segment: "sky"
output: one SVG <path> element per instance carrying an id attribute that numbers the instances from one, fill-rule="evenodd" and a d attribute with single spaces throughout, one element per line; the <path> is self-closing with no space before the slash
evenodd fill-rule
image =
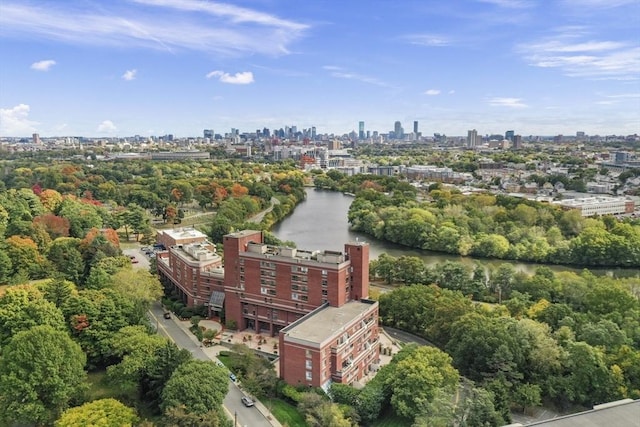
<path id="1" fill-rule="evenodd" d="M 0 136 L 64 136 L 113 137 L 174 135 L 178 137 L 202 136 L 204 128 L 223 134 L 237 127 L 241 132 L 297 126 L 298 130 L 315 126 L 318 133 L 344 134 L 358 129 L 358 121 L 365 121 L 365 130 L 388 133 L 398 119 L 409 133 L 417 120 L 421 134 L 465 135 L 470 128 L 481 134 L 504 134 L 508 129 L 522 135 L 572 135 L 581 130 L 589 135 L 640 134 L 640 0 L 242 0 L 225 2 L 196 0 L 0 0 Z"/>

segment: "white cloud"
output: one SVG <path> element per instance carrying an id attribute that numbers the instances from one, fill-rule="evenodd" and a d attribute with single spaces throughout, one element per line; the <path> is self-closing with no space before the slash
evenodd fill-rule
<path id="1" fill-rule="evenodd" d="M 548 68 L 560 68 L 567 76 L 600 79 L 636 80 L 640 74 L 640 48 L 636 43 L 629 41 L 619 41 L 586 39 L 588 34 L 584 27 L 566 27 L 558 29 L 551 35 L 538 41 L 518 46 L 517 49 L 532 66 Z"/>
<path id="2" fill-rule="evenodd" d="M 31 64 L 31 69 L 39 71 L 48 71 L 52 66 L 56 64 L 56 60 L 42 60 Z"/>
<path id="3" fill-rule="evenodd" d="M 207 74 L 206 78 L 218 77 L 220 82 L 231 84 L 250 84 L 254 82 L 254 77 L 252 72 L 248 71 L 243 72 L 239 72 L 233 75 L 220 70 L 216 70 Z"/>
<path id="4" fill-rule="evenodd" d="M 527 108 L 528 106 L 522 102 L 521 98 L 508 98 L 496 97 L 488 100 L 488 105 L 495 106 L 511 108 Z"/>
<path id="5" fill-rule="evenodd" d="M 133 70 L 128 70 L 122 75 L 122 79 L 129 81 L 133 80 L 136 78 L 137 70 L 135 69 L 131 69 Z"/>
<path id="6" fill-rule="evenodd" d="M 12 136 L 16 137 L 21 136 L 29 136 L 36 131 L 35 125 L 36 126 L 40 123 L 27 119 L 30 111 L 30 106 L 25 104 L 20 104 L 12 108 L 4 109 L 0 109 L 0 136 Z"/>
<path id="7" fill-rule="evenodd" d="M 455 90 L 451 90 L 447 93 L 451 95 L 454 94 L 455 94 Z"/>
<path id="8" fill-rule="evenodd" d="M 113 133 L 117 131 L 117 129 L 113 122 L 110 120 L 104 120 L 103 122 L 98 125 L 97 130 L 100 133 Z"/>
<path id="9" fill-rule="evenodd" d="M 412 44 L 425 46 L 432 47 L 437 47 L 448 46 L 452 44 L 451 40 L 444 36 L 432 34 L 414 34 L 405 36 L 404 39 L 408 40 Z"/>
<path id="10" fill-rule="evenodd" d="M 15 36 L 25 35 L 74 44 L 156 49 L 172 52 L 176 49 L 184 49 L 228 55 L 251 54 L 281 55 L 289 53 L 289 45 L 303 36 L 309 26 L 261 12 L 226 4 L 191 0 L 140 0 L 136 2 L 157 7 L 126 7 L 114 12 L 107 12 L 101 7 L 99 13 L 69 6 L 70 2 L 42 3 L 37 7 L 18 0 L 3 0 L 0 16 L 0 35 Z"/>
<path id="11" fill-rule="evenodd" d="M 613 8 L 629 4 L 636 4 L 638 0 L 564 0 L 564 4 L 582 9 L 587 8 Z"/>
<path id="12" fill-rule="evenodd" d="M 440 90 L 436 89 L 430 89 L 424 92 L 424 94 L 431 96 L 435 96 L 440 94 L 441 92 Z"/>
<path id="13" fill-rule="evenodd" d="M 391 88 L 395 88 L 390 84 L 385 82 L 377 78 L 373 77 L 352 72 L 341 67 L 332 65 L 327 65 L 322 68 L 330 72 L 329 75 L 336 78 L 351 80 L 355 80 L 364 83 L 382 87 Z"/>

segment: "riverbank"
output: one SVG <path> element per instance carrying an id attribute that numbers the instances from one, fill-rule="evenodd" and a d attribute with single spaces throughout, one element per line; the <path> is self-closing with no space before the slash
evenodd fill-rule
<path id="1" fill-rule="evenodd" d="M 519 261 L 466 257 L 441 253 L 435 253 L 407 247 L 376 239 L 363 233 L 351 230 L 348 221 L 348 211 L 354 197 L 338 192 L 324 190 L 306 189 L 306 198 L 296 206 L 293 212 L 271 228 L 271 232 L 282 241 L 293 241 L 300 249 L 317 250 L 324 249 L 342 251 L 345 242 L 362 241 L 369 243 L 371 260 L 376 259 L 382 252 L 397 258 L 404 256 L 414 256 L 423 260 L 429 267 L 447 261 L 459 262 L 470 268 L 474 268 L 479 264 L 490 270 L 497 269 L 500 265 L 511 264 L 516 271 L 534 275 L 536 269 L 541 266 L 546 266 L 556 273 L 566 271 L 580 273 L 585 268 L 554 264 L 539 264 Z M 640 277 L 640 269 L 604 268 L 596 268 L 590 267 L 590 271 L 597 275 L 609 275 L 615 277 Z"/>

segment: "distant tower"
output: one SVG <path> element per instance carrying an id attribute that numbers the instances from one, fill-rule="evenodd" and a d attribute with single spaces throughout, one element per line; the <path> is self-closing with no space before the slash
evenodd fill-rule
<path id="1" fill-rule="evenodd" d="M 360 121 L 359 124 L 359 130 L 358 137 L 361 141 L 362 140 L 365 138 L 365 123 L 364 121 Z"/>
<path id="2" fill-rule="evenodd" d="M 513 130 L 509 130 L 505 132 L 505 139 L 508 140 L 512 142 L 514 142 L 514 137 L 515 133 Z"/>
<path id="3" fill-rule="evenodd" d="M 417 137 L 418 133 L 418 121 L 414 121 L 413 124 L 413 132 Z"/>
<path id="4" fill-rule="evenodd" d="M 396 139 L 402 139 L 404 136 L 404 134 L 402 126 L 400 121 L 396 121 L 394 124 L 394 134 Z"/>
<path id="5" fill-rule="evenodd" d="M 474 129 L 468 131 L 467 142 L 467 148 L 475 148 L 478 144 L 478 134 L 476 129 Z"/>
<path id="6" fill-rule="evenodd" d="M 203 132 L 203 136 L 205 139 L 209 138 L 207 139 L 213 140 L 214 138 L 214 130 L 212 129 L 204 129 Z"/>
<path id="7" fill-rule="evenodd" d="M 33 144 L 38 145 L 42 144 L 38 133 L 33 133 L 32 136 L 32 140 Z"/>
<path id="8" fill-rule="evenodd" d="M 522 139 L 521 135 L 514 135 L 513 144 L 513 149 L 521 149 L 522 147 Z"/>

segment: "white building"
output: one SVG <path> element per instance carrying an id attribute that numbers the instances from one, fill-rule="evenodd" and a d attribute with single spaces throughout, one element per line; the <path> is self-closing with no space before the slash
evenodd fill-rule
<path id="1" fill-rule="evenodd" d="M 586 198 L 580 198 L 555 201 L 554 204 L 557 204 L 566 209 L 579 209 L 583 217 L 588 217 L 596 215 L 611 215 L 627 213 L 632 213 L 634 210 L 634 202 L 623 197 L 590 197 Z"/>

